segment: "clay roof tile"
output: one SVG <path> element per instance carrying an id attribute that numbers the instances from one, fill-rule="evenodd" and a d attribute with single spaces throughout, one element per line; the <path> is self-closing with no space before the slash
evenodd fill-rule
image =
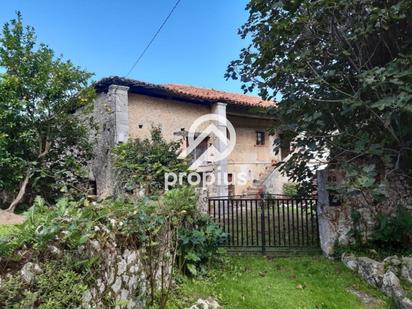
<path id="1" fill-rule="evenodd" d="M 235 105 L 268 108 L 276 106 L 276 102 L 263 100 L 260 97 L 228 92 L 212 89 L 186 85 L 172 84 L 156 84 L 115 76 L 102 79 L 93 85 L 97 91 L 106 91 L 110 85 L 117 85 L 128 86 L 130 92 L 152 95 L 160 94 L 166 96 L 178 99 L 198 101 L 210 103 L 220 102 Z"/>

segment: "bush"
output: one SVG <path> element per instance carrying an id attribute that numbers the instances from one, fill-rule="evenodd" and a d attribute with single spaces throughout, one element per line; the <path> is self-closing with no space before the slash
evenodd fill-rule
<path id="1" fill-rule="evenodd" d="M 132 202 L 124 200 L 118 200 L 114 201 L 108 200 L 98 204 L 91 204 L 88 200 L 76 201 L 72 201 L 65 198 L 61 199 L 54 205 L 50 207 L 46 205 L 42 198 L 36 198 L 35 204 L 27 214 L 27 220 L 17 228 L 14 234 L 6 236 L 0 240 L 0 255 L 10 255 L 18 248 L 25 246 L 29 248 L 34 252 L 40 253 L 47 245 L 52 243 L 57 245 L 63 249 L 76 249 L 81 245 L 101 234 L 101 231 L 109 231 L 115 235 L 120 236 L 125 241 L 144 239 L 145 233 L 144 228 L 151 219 L 151 208 L 155 208 L 152 201 L 144 201 Z"/>
<path id="2" fill-rule="evenodd" d="M 210 221 L 210 217 L 204 214 L 197 213 L 194 217 L 189 220 L 179 229 L 178 262 L 178 266 L 184 273 L 196 276 L 197 274 L 205 272 L 205 266 L 214 259 L 219 256 L 219 246 L 224 240 L 226 236 L 220 227 Z"/>
<path id="3" fill-rule="evenodd" d="M 176 142 L 168 142 L 163 138 L 160 127 L 153 127 L 150 139 L 140 139 L 130 140 L 126 143 L 118 145 L 114 150 L 114 163 L 119 184 L 120 191 L 133 192 L 144 188 L 145 194 L 150 195 L 158 194 L 164 192 L 165 174 L 171 172 L 178 173 L 187 171 L 188 165 L 185 161 L 178 158 L 178 151 L 180 148 L 180 143 Z"/>
<path id="4" fill-rule="evenodd" d="M 140 257 L 147 281 L 150 305 L 159 296 L 160 307 L 164 308 L 172 281 L 167 271 L 159 273 L 159 269 L 165 270 L 172 269 L 176 262 L 185 273 L 195 275 L 203 270 L 205 265 L 217 254 L 219 243 L 223 236 L 221 229 L 216 225 L 210 222 L 207 216 L 199 213 L 196 208 L 196 197 L 192 188 L 184 187 L 168 191 L 158 199 L 145 198 L 137 200 L 128 198 L 92 203 L 87 200 L 73 201 L 61 198 L 56 205 L 48 206 L 42 198 L 37 198 L 35 204 L 27 214 L 27 220 L 12 233 L 0 238 L 0 253 L 2 261 L 13 261 L 14 271 L 18 270 L 22 263 L 30 260 L 41 261 L 41 266 L 52 267 L 61 271 L 45 271 L 40 279 L 23 294 L 24 288 L 17 272 L 7 284 L 9 293 L 0 292 L 0 306 L 11 301 L 22 304 L 45 297 L 42 303 L 50 300 L 49 307 L 65 307 L 54 301 L 60 299 L 70 299 L 57 294 L 71 293 L 68 286 L 75 286 L 79 292 L 83 291 L 83 286 L 93 285 L 93 273 L 100 270 L 87 267 L 89 275 L 84 278 L 82 270 L 74 269 L 74 265 L 81 263 L 79 256 L 72 255 L 72 264 L 50 260 L 49 248 L 51 244 L 65 254 L 78 254 L 78 248 L 87 244 L 89 240 L 103 241 L 109 239 L 116 242 L 118 249 L 133 248 L 143 248 Z M 49 279 L 51 288 L 58 283 L 53 283 L 56 277 L 64 286 L 54 291 L 49 291 L 41 285 Z M 71 299 L 75 305 L 78 300 Z"/>
<path id="5" fill-rule="evenodd" d="M 0 225 L 0 240 L 2 237 L 6 237 L 8 235 L 12 234 L 17 230 L 17 226 L 13 224 L 4 224 Z"/>
<path id="6" fill-rule="evenodd" d="M 283 185 L 283 194 L 287 196 L 292 198 L 297 196 L 298 194 L 298 185 L 294 183 L 286 183 L 284 184 Z"/>
<path id="7" fill-rule="evenodd" d="M 372 238 L 372 243 L 378 247 L 392 250 L 396 252 L 402 252 L 412 247 L 412 212 L 402 205 L 398 205 L 395 213 L 392 217 L 382 213 L 378 214 L 377 223 Z"/>
<path id="8" fill-rule="evenodd" d="M 53 243 L 64 249 L 73 250 L 84 244 L 89 240 L 103 235 L 103 231 L 109 232 L 123 241 L 117 244 L 120 246 L 125 243 L 135 242 L 137 247 L 146 243 L 150 229 L 156 230 L 170 219 L 178 226 L 180 220 L 192 214 L 195 208 L 195 196 L 193 190 L 189 188 L 181 188 L 168 191 L 165 195 L 158 199 L 126 199 L 106 200 L 100 203 L 92 203 L 88 200 L 74 201 L 64 198 L 59 200 L 56 205 L 48 206 L 42 198 L 37 198 L 34 205 L 27 214 L 27 220 L 21 225 L 16 227 L 14 233 L 6 235 L 0 239 L 0 255 L 4 256 L 11 253 L 16 249 L 24 246 L 28 247 L 34 251 L 39 252 L 49 244 Z"/>
<path id="9" fill-rule="evenodd" d="M 22 281 L 21 276 L 17 275 L 6 278 L 2 284 L 2 292 L 0 292 L 0 305 L 6 308 L 29 308 L 33 307 L 45 309 L 60 308 L 69 308 L 80 307 L 83 293 L 87 290 L 87 272 L 77 267 L 79 263 L 75 261 L 69 256 L 66 255 L 64 259 L 57 261 L 49 261 L 42 265 L 42 273 L 36 275 L 32 283 L 28 285 Z"/>

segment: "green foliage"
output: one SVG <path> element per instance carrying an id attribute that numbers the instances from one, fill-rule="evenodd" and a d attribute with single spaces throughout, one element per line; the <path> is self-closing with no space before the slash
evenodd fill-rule
<path id="1" fill-rule="evenodd" d="M 294 183 L 287 183 L 283 184 L 283 194 L 289 197 L 297 197 L 298 195 L 298 185 Z"/>
<path id="2" fill-rule="evenodd" d="M 3 224 L 1 225 L 0 226 L 0 238 L 5 237 L 8 235 L 13 234 L 17 229 L 16 225 L 8 224 Z"/>
<path id="3" fill-rule="evenodd" d="M 183 225 L 195 224 L 195 219 L 198 214 L 196 208 L 196 199 L 193 189 L 188 186 L 168 191 L 158 199 L 127 199 L 107 200 L 100 203 L 91 203 L 86 199 L 79 201 L 73 201 L 66 198 L 60 199 L 54 206 L 48 206 L 42 198 L 37 198 L 35 204 L 27 214 L 27 220 L 17 228 L 13 234 L 8 234 L 0 239 L 0 254 L 3 259 L 18 262 L 19 255 L 14 255 L 17 249 L 29 254 L 32 258 L 47 258 L 47 249 L 51 244 L 64 252 L 76 252 L 81 245 L 88 245 L 88 240 L 97 240 L 105 242 L 109 239 L 115 241 L 118 248 L 142 248 L 140 257 L 149 287 L 149 298 L 152 304 L 159 293 L 161 307 L 165 306 L 172 282 L 171 276 L 164 272 L 159 275 L 159 269 L 172 269 L 175 264 L 179 244 L 178 233 Z M 88 262 L 84 265 L 89 270 Z M 160 293 L 156 292 L 161 285 Z M 37 293 L 37 287 L 32 290 Z M 80 264 L 73 261 L 73 265 Z M 210 234 L 209 228 L 206 232 Z"/>
<path id="4" fill-rule="evenodd" d="M 33 249 L 37 250 L 43 248 L 63 231 L 64 231 L 66 226 L 71 226 L 72 229 L 79 228 L 77 222 L 73 222 L 79 217 L 74 218 L 73 214 L 78 207 L 78 203 L 70 202 L 66 199 L 59 200 L 55 207 L 51 208 L 46 205 L 44 199 L 37 197 L 34 205 L 27 214 L 27 218 L 24 223 L 17 227 L 17 231 L 13 234 L 0 241 L 0 255 L 8 255 L 13 253 L 15 249 L 19 248 L 25 245 L 33 246 Z M 63 223 L 67 220 L 67 224 Z"/>
<path id="5" fill-rule="evenodd" d="M 177 142 L 168 142 L 163 138 L 160 127 L 153 127 L 151 131 L 151 138 L 130 140 L 127 143 L 119 145 L 114 149 L 115 159 L 115 164 L 121 189 L 127 192 L 131 192 L 135 190 L 144 189 L 146 194 L 159 194 L 164 190 L 165 174 L 173 172 L 177 174 L 181 172 L 187 171 L 188 166 L 186 162 L 178 158 L 178 152 L 181 145 Z"/>
<path id="6" fill-rule="evenodd" d="M 168 210 L 173 209 L 176 211 L 182 212 L 183 211 L 190 215 L 196 212 L 196 196 L 192 187 L 188 186 L 183 187 L 165 192 L 163 199 L 164 204 L 168 207 Z"/>
<path id="7" fill-rule="evenodd" d="M 361 164 L 359 165 L 343 163 L 341 165 L 346 171 L 344 185 L 339 185 L 335 188 L 338 193 L 350 197 L 356 197 L 359 203 L 364 206 L 369 206 L 372 201 L 378 202 L 384 200 L 389 197 L 387 184 L 387 180 L 380 178 L 375 164 Z"/>
<path id="8" fill-rule="evenodd" d="M 2 289 L 0 293 L 0 305 L 6 307 L 15 309 L 22 308 L 30 308 L 35 302 L 37 298 L 37 295 L 26 289 L 24 289 L 21 278 L 18 276 L 13 276 L 6 279 L 2 285 Z"/>
<path id="9" fill-rule="evenodd" d="M 54 52 L 46 45 L 37 43 L 34 28 L 24 26 L 19 12 L 17 18 L 4 25 L 0 41 L 0 67 L 3 73 L 0 74 L 0 191 L 7 192 L 10 198 L 4 202 L 10 203 L 20 189 L 23 194 L 22 198 L 14 199 L 16 203 L 11 209 L 21 202 L 27 193 L 33 198 L 38 193 L 52 202 L 61 192 L 78 193 L 80 185 L 87 176 L 87 172 L 84 167 L 91 154 L 91 147 L 87 131 L 82 122 L 72 113 L 77 109 L 84 111 L 94 97 L 94 90 L 87 85 L 91 74 L 56 56 Z"/>
<path id="10" fill-rule="evenodd" d="M 293 1 L 261 0 L 251 0 L 247 6 L 250 17 L 240 30 L 242 38 L 250 37 L 252 43 L 241 51 L 240 58 L 231 63 L 226 74 L 227 78 L 241 78 L 245 92 L 258 88 L 262 98 L 273 99 L 279 93 L 282 98 L 272 112 L 278 119 L 275 130 L 292 135 L 296 151 L 288 161 L 279 164 L 281 170 L 297 182 L 310 182 L 313 176 L 312 158 L 323 156 L 322 165 L 326 160 L 331 167 L 352 172 L 350 183 L 341 184 L 350 190 L 355 182 L 358 187 L 349 194 L 368 197 L 367 204 L 372 204 L 377 199 L 374 195 L 381 187 L 389 184 L 383 176 L 403 175 L 409 184 L 412 174 L 412 48 L 410 21 L 412 2 L 408 0 L 372 1 L 306 0 Z M 378 177 L 372 177 L 372 171 L 364 172 L 362 168 L 370 166 Z M 280 149 L 280 141 L 276 141 L 276 150 Z M 354 175 L 353 170 L 359 171 L 359 175 Z"/>
<path id="11" fill-rule="evenodd" d="M 402 205 L 398 205 L 395 212 L 391 215 L 386 213 L 378 213 L 375 227 L 370 238 L 366 240 L 363 236 L 363 232 L 361 227 L 363 223 L 361 214 L 357 210 L 352 210 L 351 215 L 353 226 L 349 234 L 349 236 L 354 238 L 355 242 L 347 246 L 340 246 L 337 242 L 334 254 L 336 259 L 340 259 L 343 253 L 351 252 L 358 256 L 367 256 L 378 260 L 382 260 L 388 256 L 397 255 L 408 255 L 412 254 L 412 212 Z"/>
<path id="12" fill-rule="evenodd" d="M 27 214 L 27 220 L 22 224 L 14 227 L 14 232 L 4 235 L 0 240 L 0 255 L 7 255 L 13 253 L 18 248 L 25 246 L 39 252 L 50 244 L 55 244 L 64 249 L 74 250 L 91 239 L 102 237 L 107 233 L 112 233 L 124 242 L 118 241 L 118 247 L 129 241 L 141 245 L 150 245 L 153 238 L 161 234 L 163 226 L 168 222 L 179 227 L 182 220 L 188 220 L 197 213 L 195 207 L 195 195 L 191 188 L 185 187 L 178 189 L 170 190 L 159 200 L 144 199 L 140 200 L 129 200 L 125 199 L 107 200 L 98 204 L 92 204 L 87 199 L 79 202 L 70 200 L 66 198 L 60 199 L 54 206 L 48 206 L 42 198 L 36 198 L 35 204 Z"/>
<path id="13" fill-rule="evenodd" d="M 376 228 L 372 237 L 372 243 L 378 247 L 392 250 L 396 252 L 401 253 L 408 249 L 410 250 L 412 246 L 412 212 L 402 205 L 398 205 L 395 214 L 392 216 L 382 213 L 378 215 Z"/>
<path id="14" fill-rule="evenodd" d="M 355 243 L 356 244 L 354 245 L 359 247 L 363 245 L 362 233 L 361 226 L 362 221 L 362 217 L 360 212 L 352 209 L 350 216 L 351 216 L 352 223 L 352 227 L 350 231 L 348 236 L 354 239 Z"/>
<path id="15" fill-rule="evenodd" d="M 39 252 L 49 244 L 56 243 L 64 249 L 75 249 L 89 240 L 98 237 L 102 237 L 105 233 L 111 233 L 124 239 L 125 242 L 132 239 L 136 242 L 144 241 L 146 236 L 146 228 L 150 228 L 150 224 L 161 224 L 161 219 L 155 212 L 156 206 L 153 201 L 148 200 L 132 202 L 127 200 L 105 201 L 103 203 L 94 205 L 85 200 L 79 202 L 69 200 L 65 198 L 61 199 L 51 207 L 47 206 L 42 198 L 37 198 L 35 204 L 27 214 L 27 220 L 17 228 L 18 230 L 13 234 L 0 241 L 0 254 L 5 255 L 13 253 L 15 249 L 26 245 Z"/>
<path id="16" fill-rule="evenodd" d="M 20 275 L 16 275 L 6 278 L 2 284 L 2 288 L 0 294 L 0 306 L 6 308 L 28 308 L 33 306 L 44 309 L 76 307 L 81 305 L 82 295 L 87 289 L 86 283 L 88 279 L 85 272 L 73 266 L 77 264 L 68 256 L 65 256 L 65 258 L 58 261 L 50 261 L 42 265 L 42 272 L 34 277 L 34 282 L 28 285 L 23 283 Z"/>
<path id="17" fill-rule="evenodd" d="M 189 220 L 179 229 L 178 236 L 179 240 L 178 249 L 178 267 L 185 273 L 195 276 L 206 272 L 206 266 L 212 261 L 219 257 L 219 245 L 222 244 L 226 236 L 220 227 L 213 223 L 207 215 L 202 214 L 198 214 Z"/>

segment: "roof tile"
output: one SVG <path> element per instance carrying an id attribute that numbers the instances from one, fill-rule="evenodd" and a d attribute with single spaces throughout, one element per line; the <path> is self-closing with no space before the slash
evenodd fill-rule
<path id="1" fill-rule="evenodd" d="M 159 91 L 167 95 L 182 99 L 205 101 L 210 103 L 219 102 L 235 105 L 269 108 L 276 106 L 276 102 L 262 100 L 260 97 L 222 91 L 218 90 L 186 85 L 172 84 L 154 84 L 131 79 L 130 79 L 115 76 L 104 78 L 94 85 L 97 91 L 105 91 L 106 88 L 112 84 L 121 85 L 130 87 L 130 92 L 141 93 L 149 91 Z"/>

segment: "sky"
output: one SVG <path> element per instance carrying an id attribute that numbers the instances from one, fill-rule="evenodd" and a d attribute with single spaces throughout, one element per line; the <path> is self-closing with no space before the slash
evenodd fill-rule
<path id="1" fill-rule="evenodd" d="M 57 54 L 62 54 L 65 58 L 95 74 L 94 80 L 113 75 L 125 76 L 177 0 L 131 0 L 127 1 L 91 0 L 84 1 L 42 0 L 0 0 L 0 25 L 14 18 L 17 10 L 21 11 L 24 23 L 33 26 L 36 30 L 39 42 L 47 43 Z M 247 45 L 246 41 L 242 40 L 237 33 L 238 28 L 247 20 L 248 15 L 245 9 L 248 0 L 182 0 L 159 35 L 129 77 L 135 79 L 155 83 L 174 83 L 191 85 L 242 93 L 240 81 L 225 80 L 224 75 L 227 66 L 231 60 L 237 59 L 241 49 Z"/>

